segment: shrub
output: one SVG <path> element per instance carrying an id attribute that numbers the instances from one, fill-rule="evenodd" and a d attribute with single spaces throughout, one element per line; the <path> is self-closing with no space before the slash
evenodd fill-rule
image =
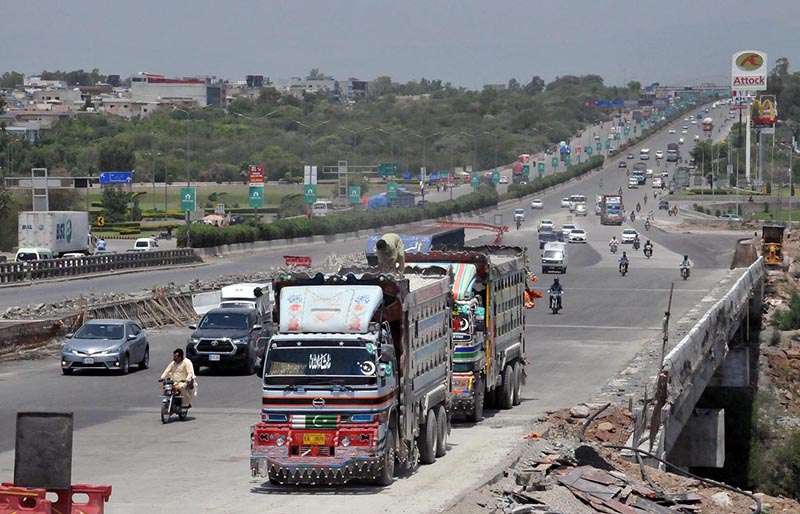
<path id="1" fill-rule="evenodd" d="M 796 292 L 792 291 L 788 306 L 788 310 L 779 310 L 775 312 L 773 319 L 773 325 L 779 329 L 784 331 L 791 330 L 795 330 L 800 328 L 800 295 Z"/>

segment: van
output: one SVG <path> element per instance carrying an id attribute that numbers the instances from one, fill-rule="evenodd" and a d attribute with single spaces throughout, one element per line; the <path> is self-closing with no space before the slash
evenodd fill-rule
<path id="1" fill-rule="evenodd" d="M 325 216 L 329 214 L 333 209 L 332 203 L 328 201 L 316 201 L 312 206 L 312 216 Z"/>
<path id="2" fill-rule="evenodd" d="M 19 248 L 15 257 L 15 261 L 20 262 L 45 260 L 54 258 L 53 252 L 49 249 L 45 248 Z"/>
<path id="3" fill-rule="evenodd" d="M 567 269 L 567 245 L 562 242 L 549 242 L 544 245 L 542 256 L 542 273 L 547 273 L 551 271 L 556 271 L 560 273 L 566 273 Z"/>
<path id="4" fill-rule="evenodd" d="M 156 240 L 152 238 L 138 238 L 135 242 L 133 248 L 126 250 L 129 252 L 135 252 L 158 251 L 158 244 Z"/>

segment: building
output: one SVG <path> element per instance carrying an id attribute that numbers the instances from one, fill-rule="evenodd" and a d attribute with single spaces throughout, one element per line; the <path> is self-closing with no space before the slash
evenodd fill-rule
<path id="1" fill-rule="evenodd" d="M 349 78 L 349 79 L 337 82 L 337 99 L 339 103 L 354 103 L 367 97 L 369 91 L 368 88 L 368 82 L 359 80 L 354 78 Z"/>
<path id="2" fill-rule="evenodd" d="M 162 75 L 148 74 L 141 74 L 131 78 L 131 99 L 137 102 L 175 104 L 189 104 L 199 107 L 211 106 L 224 107 L 224 85 L 222 81 L 213 77 L 199 78 L 167 78 Z"/>
<path id="3" fill-rule="evenodd" d="M 282 89 L 282 92 L 298 97 L 302 97 L 304 93 L 317 94 L 322 94 L 328 96 L 333 99 L 337 88 L 337 82 L 333 77 L 321 75 L 308 76 L 304 79 L 297 77 L 291 77 Z"/>

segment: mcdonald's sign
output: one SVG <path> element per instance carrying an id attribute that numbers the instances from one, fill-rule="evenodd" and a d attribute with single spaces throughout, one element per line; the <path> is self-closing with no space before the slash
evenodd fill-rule
<path id="1" fill-rule="evenodd" d="M 773 127 L 777 120 L 777 109 L 776 100 L 774 95 L 766 95 L 753 100 L 751 106 L 751 121 L 753 127 Z"/>

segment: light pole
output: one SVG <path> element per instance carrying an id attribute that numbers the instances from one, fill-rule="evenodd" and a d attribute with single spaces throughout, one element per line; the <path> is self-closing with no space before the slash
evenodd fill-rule
<path id="1" fill-rule="evenodd" d="M 173 106 L 173 110 L 183 112 L 187 118 L 187 136 L 186 159 L 187 187 L 190 187 L 191 183 L 190 164 L 190 128 L 191 114 L 187 111 Z M 187 248 L 191 248 L 191 211 L 185 211 L 186 237 L 186 244 Z"/>
<path id="2" fill-rule="evenodd" d="M 467 135 L 473 138 L 473 172 L 478 172 L 476 142 L 479 134 L 473 134 L 462 130 L 459 134 Z"/>
<path id="3" fill-rule="evenodd" d="M 304 123 L 298 120 L 293 120 L 293 122 L 299 125 L 308 129 L 308 132 L 304 135 L 306 135 L 306 144 L 304 160 L 304 164 L 310 164 L 310 159 L 311 157 L 309 151 L 309 143 L 314 130 L 325 125 L 330 122 L 330 120 L 322 122 L 318 124 L 311 126 Z"/>
<path id="4" fill-rule="evenodd" d="M 442 132 L 436 132 L 425 136 L 418 134 L 413 131 L 409 131 L 412 135 L 422 140 L 423 146 L 422 166 L 425 171 L 422 174 L 422 180 L 424 185 L 427 172 L 427 166 L 426 143 L 427 139 L 438 135 L 442 135 Z M 423 186 L 422 193 L 423 199 L 424 201 L 424 192 L 425 190 Z"/>
<path id="5" fill-rule="evenodd" d="M 393 139 L 394 135 L 404 132 L 408 130 L 408 128 L 405 128 L 394 131 L 389 131 L 379 128 L 375 130 L 377 130 L 386 134 L 389 136 L 390 144 L 390 148 L 391 162 L 394 162 L 394 146 Z"/>
<path id="6" fill-rule="evenodd" d="M 339 128 L 353 135 L 352 145 L 353 161 L 353 165 L 355 165 L 356 159 L 356 149 L 357 135 L 370 130 L 374 127 L 367 127 L 356 131 L 340 126 Z"/>
<path id="7" fill-rule="evenodd" d="M 278 111 L 272 111 L 262 116 L 253 118 L 253 117 L 248 116 L 241 113 L 236 113 L 234 112 L 233 114 L 239 117 L 252 121 L 256 121 L 268 118 L 273 115 L 278 113 Z"/>

